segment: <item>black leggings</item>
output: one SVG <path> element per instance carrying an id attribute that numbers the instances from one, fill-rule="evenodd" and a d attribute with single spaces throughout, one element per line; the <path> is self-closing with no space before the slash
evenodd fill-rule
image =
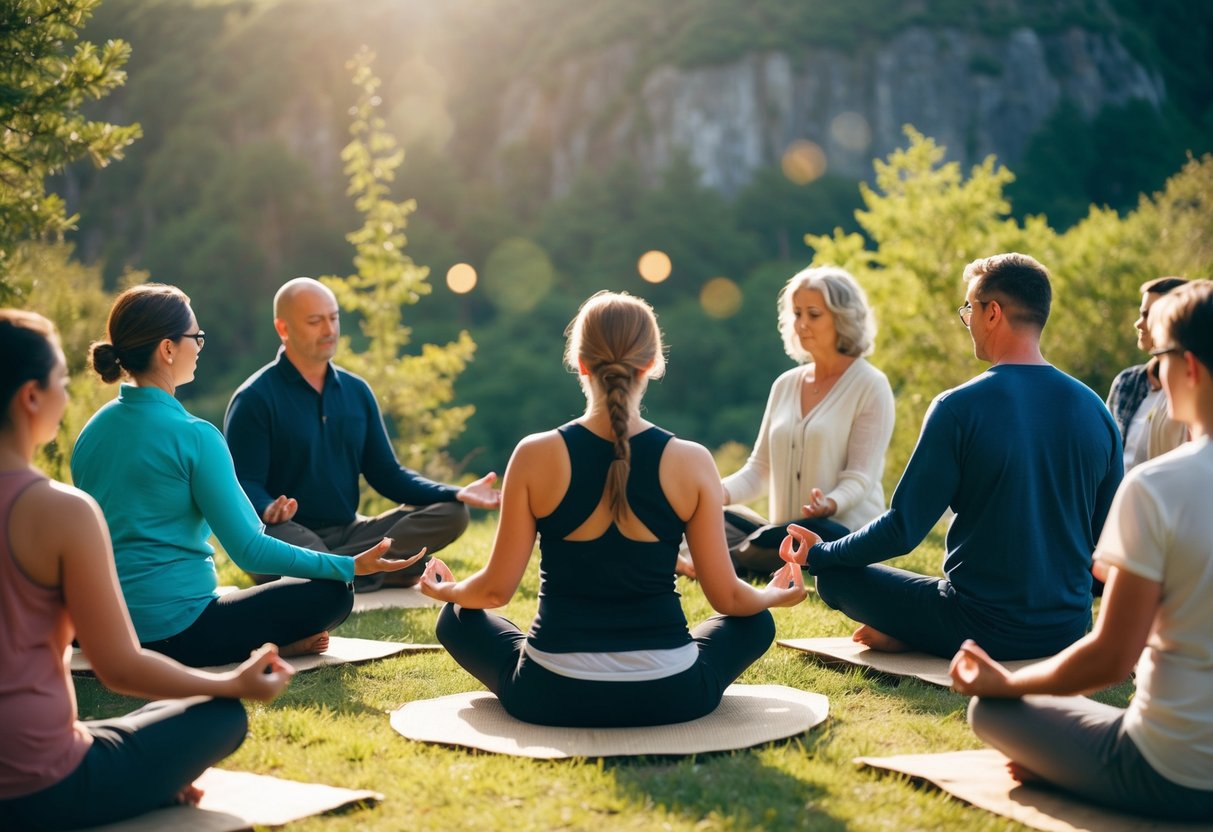
<path id="1" fill-rule="evenodd" d="M 232 592 L 213 600 L 190 626 L 180 633 L 160 641 L 144 642 L 142 646 L 170 657 L 188 666 L 202 667 L 240 662 L 248 658 L 251 652 L 267 642 L 282 646 L 335 627 L 347 618 L 352 609 L 353 591 L 349 584 L 333 581 L 284 578 L 256 587 Z"/>
<path id="2" fill-rule="evenodd" d="M 173 803 L 177 794 L 211 766 L 237 750 L 247 733 L 247 717 L 239 700 L 196 697 L 189 699 L 154 702 L 123 717 L 83 723 L 94 741 L 79 766 L 61 781 L 34 794 L 0 801 L 0 823 L 6 828 L 26 830 L 66 830 L 124 820 Z"/>
<path id="3" fill-rule="evenodd" d="M 477 609 L 466 609 L 448 603 L 440 613 L 437 625 L 437 638 L 458 663 L 498 696 L 506 712 L 518 719 L 537 724 L 571 727 L 614 727 L 670 724 L 696 719 L 713 711 L 719 704 L 725 688 L 767 651 L 775 636 L 774 620 L 768 610 L 748 617 L 713 616 L 690 632 L 700 652 L 696 665 L 674 676 L 649 681 L 621 682 L 582 680 L 555 674 L 530 659 L 525 652 L 526 635 L 508 619 Z"/>

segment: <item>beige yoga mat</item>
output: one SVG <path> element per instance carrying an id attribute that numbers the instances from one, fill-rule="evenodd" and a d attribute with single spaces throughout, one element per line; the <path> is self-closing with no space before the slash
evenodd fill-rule
<path id="1" fill-rule="evenodd" d="M 471 748 L 502 754 L 545 759 L 648 755 L 684 755 L 745 748 L 798 735 L 826 720 L 829 708 L 826 696 L 777 685 L 734 685 L 727 688 L 721 704 L 713 713 L 693 721 L 671 725 L 636 728 L 563 728 L 533 725 L 509 717 L 493 694 L 481 691 L 410 702 L 391 714 L 392 727 L 406 738 L 420 741 Z"/>
<path id="2" fill-rule="evenodd" d="M 1005 769 L 1007 758 L 996 750 L 985 749 L 932 754 L 856 758 L 855 762 L 876 769 L 900 773 L 931 784 L 963 802 L 1045 832 L 1185 832 L 1213 829 L 1213 824 L 1187 824 L 1155 820 L 1117 813 L 1096 806 L 1054 789 L 1036 785 L 1023 785 L 1012 779 Z"/>
<path id="3" fill-rule="evenodd" d="M 430 652 L 443 650 L 438 644 L 411 644 L 332 636 L 328 650 L 323 654 L 294 657 L 287 660 L 298 671 L 306 671 L 334 665 L 365 662 L 384 658 L 406 652 Z M 71 661 L 71 673 L 92 674 L 92 668 L 80 650 L 73 650 Z M 227 671 L 236 668 L 237 664 L 201 668 L 217 672 Z"/>
<path id="4" fill-rule="evenodd" d="M 356 593 L 354 597 L 353 612 L 361 612 L 370 610 L 404 608 L 421 608 L 441 606 L 442 602 L 424 595 L 415 587 L 402 588 L 398 587 L 390 587 L 367 593 Z"/>
<path id="5" fill-rule="evenodd" d="M 198 807 L 175 806 L 154 811 L 126 821 L 92 828 L 98 832 L 148 832 L 152 830 L 171 830 L 175 832 L 231 832 L 265 826 L 280 826 L 303 818 L 328 812 L 363 801 L 381 801 L 384 795 L 372 791 L 347 789 L 280 779 L 268 776 L 210 768 L 195 782 L 205 792 Z"/>
<path id="6" fill-rule="evenodd" d="M 847 637 L 778 640 L 779 645 L 813 655 L 824 663 L 833 665 L 844 664 L 865 668 L 882 673 L 899 676 L 910 676 L 935 685 L 951 688 L 949 672 L 950 660 L 919 652 L 889 653 L 875 651 L 853 641 Z M 1002 662 L 1007 669 L 1015 670 L 1040 660 L 1036 659 Z"/>

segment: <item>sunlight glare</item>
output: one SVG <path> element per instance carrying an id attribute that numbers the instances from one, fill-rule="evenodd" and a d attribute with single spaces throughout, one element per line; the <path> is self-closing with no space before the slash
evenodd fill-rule
<path id="1" fill-rule="evenodd" d="M 785 152 L 782 158 L 782 170 L 785 176 L 793 183 L 799 185 L 806 185 L 822 176 L 826 168 L 826 155 L 819 145 L 807 140 L 800 139 L 793 142 Z"/>
<path id="2" fill-rule="evenodd" d="M 447 286 L 455 294 L 466 294 L 474 289 L 478 279 L 476 271 L 469 263 L 457 263 L 448 270 L 446 277 Z"/>
<path id="3" fill-rule="evenodd" d="M 705 313 L 711 317 L 721 319 L 730 317 L 739 311 L 742 301 L 742 292 L 736 283 L 727 277 L 720 276 L 710 279 L 703 287 L 700 294 L 700 303 Z"/>
<path id="4" fill-rule="evenodd" d="M 642 278 L 646 281 L 652 283 L 659 283 L 664 281 L 670 276 L 672 269 L 672 263 L 670 258 L 665 252 L 658 250 L 651 250 L 640 256 L 637 268 Z"/>
<path id="5" fill-rule="evenodd" d="M 838 145 L 849 151 L 856 152 L 866 151 L 869 147 L 871 142 L 871 131 L 867 119 L 857 112 L 849 111 L 840 114 L 832 120 L 830 128 L 831 135 Z"/>
<path id="6" fill-rule="evenodd" d="M 516 237 L 505 240 L 494 249 L 485 263 L 484 289 L 497 307 L 510 312 L 518 313 L 530 311 L 548 294 L 555 280 L 554 268 L 545 250 L 530 239 Z"/>

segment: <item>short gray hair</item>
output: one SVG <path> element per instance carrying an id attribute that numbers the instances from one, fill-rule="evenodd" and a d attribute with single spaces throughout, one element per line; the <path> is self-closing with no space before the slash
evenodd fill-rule
<path id="1" fill-rule="evenodd" d="M 803 364 L 811 359 L 810 353 L 803 348 L 795 331 L 793 307 L 793 296 L 800 289 L 820 290 L 826 306 L 833 315 L 837 338 L 836 348 L 843 355 L 861 357 L 872 353 L 876 332 L 876 324 L 864 290 L 852 275 L 840 267 L 824 266 L 804 269 L 789 279 L 779 294 L 778 303 L 778 322 L 786 353 L 794 360 Z"/>

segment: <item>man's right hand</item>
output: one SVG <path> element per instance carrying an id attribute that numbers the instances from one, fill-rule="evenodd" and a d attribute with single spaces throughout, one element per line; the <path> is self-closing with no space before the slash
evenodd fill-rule
<path id="1" fill-rule="evenodd" d="M 262 514 L 261 518 L 266 525 L 277 525 L 291 520 L 297 511 L 299 503 L 293 498 L 289 498 L 284 495 L 280 496 L 265 508 Z"/>
<path id="2" fill-rule="evenodd" d="M 417 562 L 427 554 L 427 548 L 423 547 L 418 553 L 406 559 L 383 559 L 383 555 L 387 553 L 393 541 L 389 538 L 384 538 L 376 545 L 354 557 L 355 576 L 374 574 L 380 572 L 395 572 L 409 567 Z"/>

